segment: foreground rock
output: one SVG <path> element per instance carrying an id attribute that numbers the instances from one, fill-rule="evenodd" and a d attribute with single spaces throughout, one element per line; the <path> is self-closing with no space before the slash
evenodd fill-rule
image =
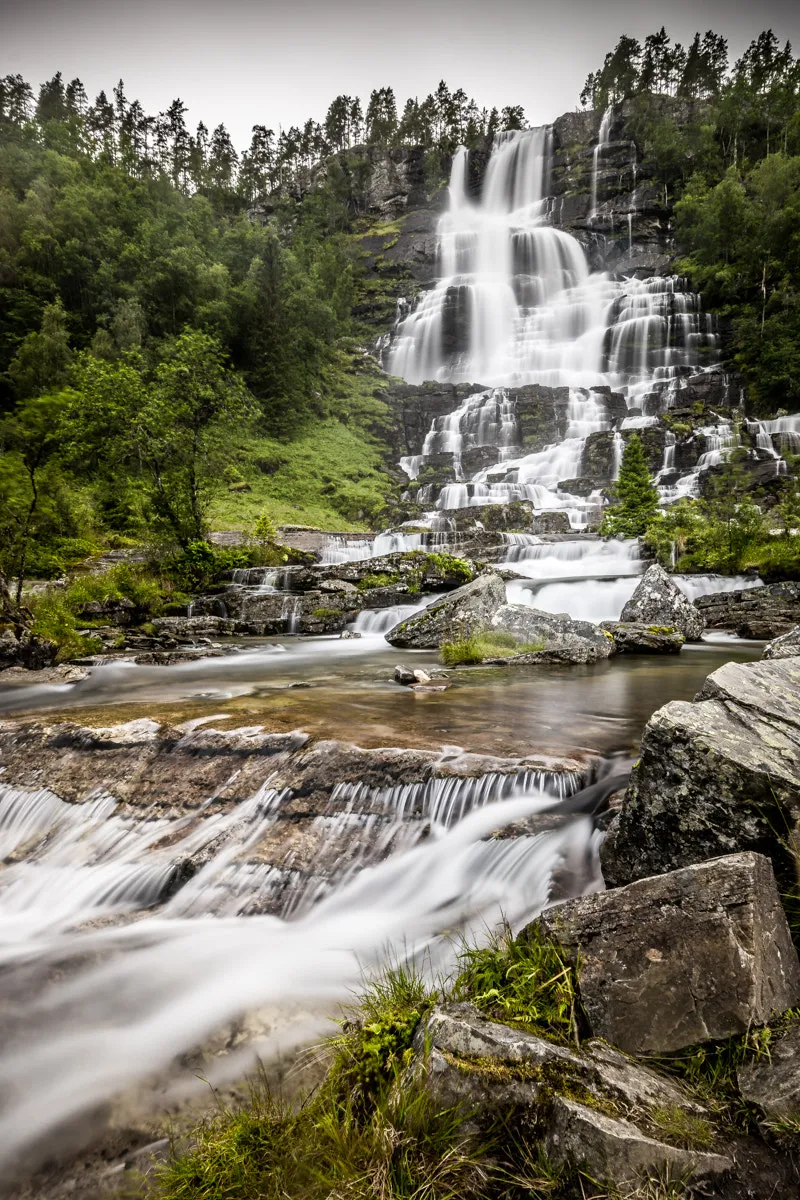
<path id="1" fill-rule="evenodd" d="M 700 641 L 704 626 L 703 618 L 695 607 L 660 566 L 654 563 L 645 573 L 630 599 L 623 608 L 620 619 L 624 623 L 677 629 L 687 641 Z"/>
<path id="2" fill-rule="evenodd" d="M 592 622 L 574 620 L 566 614 L 553 614 L 522 605 L 509 605 L 505 604 L 492 617 L 491 630 L 511 634 L 521 647 L 532 647 L 512 658 L 500 660 L 519 664 L 541 662 L 589 663 L 608 658 L 615 651 L 614 638 Z"/>
<path id="3" fill-rule="evenodd" d="M 800 624 L 788 633 L 776 638 L 765 647 L 762 658 L 767 660 L 788 658 L 800 655 Z"/>
<path id="4" fill-rule="evenodd" d="M 607 631 L 613 639 L 618 653 L 654 654 L 676 654 L 680 652 L 686 640 L 683 634 L 674 628 L 654 626 L 612 621 L 604 621 L 600 623 L 602 629 Z"/>
<path id="5" fill-rule="evenodd" d="M 436 649 L 446 642 L 453 642 L 476 636 L 490 625 L 492 618 L 506 598 L 505 583 L 498 575 L 490 572 L 459 588 L 398 624 L 385 635 L 388 642 L 393 646 L 410 649 Z"/>
<path id="6" fill-rule="evenodd" d="M 624 887 L 566 903 L 545 913 L 538 922 L 545 933 L 570 949 L 576 961 L 582 1003 L 593 1032 L 632 1054 L 659 1054 L 679 1050 L 706 1039 L 720 1040 L 739 1034 L 800 1002 L 800 967 L 768 858 L 745 852 L 641 880 Z"/>
<path id="7" fill-rule="evenodd" d="M 695 605 L 703 617 L 707 628 L 734 630 L 741 638 L 775 638 L 787 633 L 800 624 L 800 582 L 781 582 L 747 589 L 732 590 L 698 598 Z"/>
<path id="8" fill-rule="evenodd" d="M 699 1185 L 731 1173 L 734 1164 L 730 1158 L 700 1150 L 688 1150 L 670 1145 L 648 1136 L 629 1120 L 608 1116 L 592 1107 L 581 1104 L 562 1096 L 557 1096 L 554 1101 L 550 1125 L 545 1141 L 548 1158 L 557 1165 L 580 1166 L 591 1178 L 611 1182 L 616 1186 L 633 1186 L 644 1183 L 657 1173 L 673 1177 L 691 1178 L 693 1185 Z"/>
<path id="9" fill-rule="evenodd" d="M 796 863 L 788 844 L 796 837 L 800 809 L 800 657 L 743 664 L 729 662 L 709 676 L 694 702 L 672 702 L 659 709 L 650 719 L 643 734 L 640 760 L 634 772 L 619 816 L 613 821 L 601 850 L 604 878 L 612 887 L 740 850 L 754 850 L 770 855 L 782 890 L 796 883 Z"/>
<path id="10" fill-rule="evenodd" d="M 639 1183 L 651 1173 L 669 1170 L 701 1180 L 731 1172 L 734 1164 L 729 1157 L 699 1149 L 684 1149 L 666 1143 L 657 1126 L 663 1112 L 682 1113 L 689 1119 L 705 1116 L 705 1110 L 676 1083 L 600 1042 L 589 1041 L 578 1050 L 488 1020 L 470 1004 L 449 1004 L 435 1009 L 416 1033 L 415 1046 L 427 1088 L 439 1105 L 461 1108 L 476 1128 L 491 1126 L 501 1113 L 509 1114 L 520 1129 L 534 1127 L 545 1146 L 548 1158 L 556 1165 L 585 1168 L 593 1178 L 620 1184 Z"/>

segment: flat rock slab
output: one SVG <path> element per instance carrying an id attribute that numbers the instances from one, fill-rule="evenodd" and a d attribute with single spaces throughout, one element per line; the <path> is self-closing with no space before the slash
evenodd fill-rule
<path id="1" fill-rule="evenodd" d="M 640 1183 L 657 1172 L 678 1179 L 690 1175 L 697 1181 L 721 1176 L 733 1170 L 733 1162 L 724 1156 L 701 1151 L 681 1149 L 650 1138 L 630 1122 L 608 1116 L 601 1112 L 563 1097 L 555 1097 L 550 1127 L 545 1143 L 548 1158 L 556 1164 L 580 1166 L 595 1179 L 613 1181 L 615 1185 Z"/>
<path id="2" fill-rule="evenodd" d="M 800 820 L 800 657 L 745 664 L 728 663 L 709 676 L 694 703 L 676 701 L 664 706 L 650 718 L 642 738 L 640 760 L 633 773 L 620 814 L 612 824 L 600 851 L 606 885 L 619 886 L 638 879 L 741 850 L 753 850 L 769 854 L 783 889 L 795 880 L 795 864 L 785 844 Z"/>
<path id="3" fill-rule="evenodd" d="M 678 1050 L 705 1040 L 726 1038 L 759 1024 L 800 1002 L 800 968 L 768 858 L 754 853 L 741 853 L 632 883 L 626 887 L 586 897 L 549 910 L 538 919 L 541 929 L 569 949 L 576 960 L 582 1003 L 593 1032 L 631 1054 L 657 1054 Z"/>
<path id="4" fill-rule="evenodd" d="M 612 636 L 618 653 L 657 654 L 675 654 L 680 652 L 686 640 L 683 634 L 674 628 L 612 621 L 602 621 L 600 627 Z"/>
<path id="5" fill-rule="evenodd" d="M 778 1037 L 770 1041 L 767 1053 L 739 1068 L 737 1072 L 737 1081 L 741 1095 L 747 1101 L 758 1106 L 767 1117 L 779 1120 L 783 1118 L 800 1118 L 800 1018 Z"/>

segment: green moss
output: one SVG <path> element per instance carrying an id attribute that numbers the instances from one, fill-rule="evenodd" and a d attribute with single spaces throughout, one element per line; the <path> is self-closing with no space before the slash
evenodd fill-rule
<path id="1" fill-rule="evenodd" d="M 337 617 L 341 615 L 338 610 L 325 607 L 322 607 L 312 610 L 312 617 L 319 620 Z"/>
<path id="2" fill-rule="evenodd" d="M 359 590 L 362 591 L 391 586 L 399 582 L 401 577 L 399 573 L 395 572 L 391 573 L 378 573 L 365 576 L 356 585 Z"/>

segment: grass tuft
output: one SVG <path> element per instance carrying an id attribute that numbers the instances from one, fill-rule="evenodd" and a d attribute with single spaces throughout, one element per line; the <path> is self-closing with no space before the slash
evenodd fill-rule
<path id="1" fill-rule="evenodd" d="M 490 630 L 475 636 L 443 644 L 441 648 L 441 659 L 444 664 L 449 666 L 478 664 L 489 658 L 506 658 L 541 651 L 544 647 L 544 642 L 519 644 L 512 634 L 501 631 Z"/>
<path id="2" fill-rule="evenodd" d="M 523 937 L 515 939 L 507 928 L 486 946 L 467 946 L 460 955 L 461 969 L 454 986 L 455 998 L 470 1001 L 488 1016 L 507 1025 L 518 1026 L 561 1042 L 577 1041 L 580 1006 L 575 968 L 560 947 L 542 935 L 534 925 Z"/>

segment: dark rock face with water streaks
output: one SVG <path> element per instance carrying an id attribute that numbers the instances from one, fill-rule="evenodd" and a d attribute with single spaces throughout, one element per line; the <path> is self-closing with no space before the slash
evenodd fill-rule
<path id="1" fill-rule="evenodd" d="M 787 889 L 796 883 L 796 865 L 791 848 L 800 820 L 800 656 L 747 664 L 728 663 L 710 675 L 694 702 L 671 702 L 656 712 L 645 727 L 639 758 L 620 815 L 614 821 L 601 851 L 605 880 L 610 887 L 743 850 L 755 850 L 771 857 L 781 887 Z"/>
<path id="2" fill-rule="evenodd" d="M 747 589 L 741 589 L 718 593 L 698 598 L 696 606 L 703 616 L 707 628 L 734 630 L 739 637 L 774 638 L 790 632 L 800 623 L 800 583 L 788 581 Z"/>

